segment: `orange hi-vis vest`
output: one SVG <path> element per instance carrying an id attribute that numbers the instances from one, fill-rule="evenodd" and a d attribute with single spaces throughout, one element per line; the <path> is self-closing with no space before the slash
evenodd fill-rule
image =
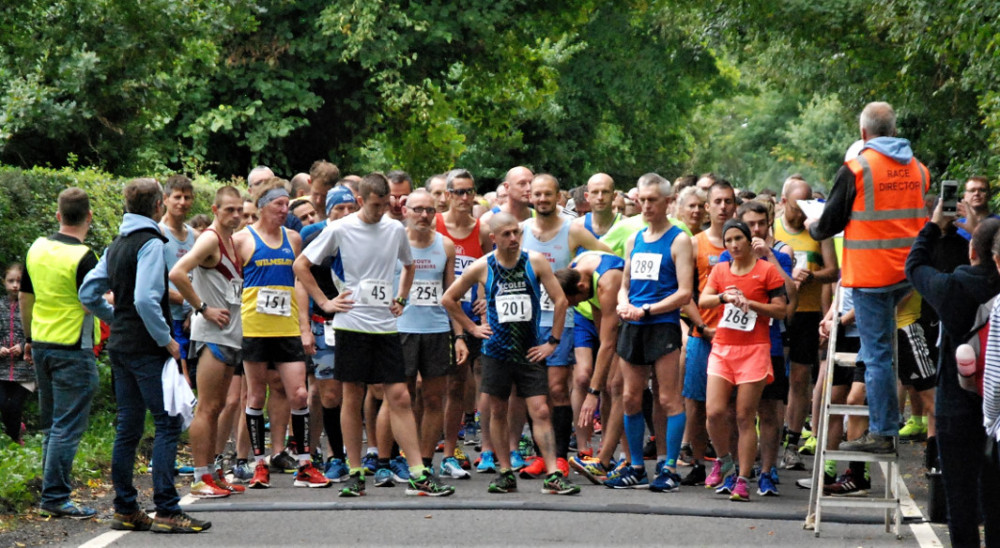
<path id="1" fill-rule="evenodd" d="M 914 158 L 907 164 L 902 164 L 872 149 L 864 149 L 860 155 L 844 164 L 855 174 L 856 196 L 853 205 L 850 219 L 844 231 L 842 286 L 856 288 L 872 288 L 889 286 L 905 280 L 904 264 L 911 245 L 928 218 L 924 206 L 924 194 L 929 189 L 930 175 L 926 167 Z"/>

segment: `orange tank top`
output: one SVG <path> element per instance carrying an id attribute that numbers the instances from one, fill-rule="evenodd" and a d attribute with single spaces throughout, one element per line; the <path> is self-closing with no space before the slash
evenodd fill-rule
<path id="1" fill-rule="evenodd" d="M 708 237 L 708 231 L 703 231 L 694 237 L 697 247 L 696 265 L 698 277 L 698 294 L 702 293 L 706 287 L 710 272 L 718 262 L 721 254 L 725 251 L 725 247 L 717 247 L 711 243 Z M 698 308 L 703 321 L 708 327 L 715 328 L 720 320 L 723 307 L 716 307 L 709 309 Z M 692 336 L 700 337 L 700 334 L 692 330 Z"/>

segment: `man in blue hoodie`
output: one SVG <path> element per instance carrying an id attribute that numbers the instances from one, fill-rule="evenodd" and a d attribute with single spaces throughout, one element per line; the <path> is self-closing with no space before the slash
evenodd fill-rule
<path id="1" fill-rule="evenodd" d="M 860 129 L 864 145 L 857 157 L 846 161 L 837 173 L 829 200 L 819 221 L 807 224 L 814 240 L 824 240 L 844 231 L 842 286 L 854 288 L 854 302 L 861 343 L 858 359 L 866 364 L 865 380 L 869 406 L 869 433 L 858 439 L 844 442 L 839 449 L 877 453 L 894 453 L 899 427 L 899 415 L 896 376 L 893 371 L 893 337 L 895 330 L 895 306 L 910 289 L 904 271 L 904 264 L 910 248 L 926 220 L 923 197 L 930 184 L 930 176 L 926 167 L 914 158 L 909 141 L 896 137 L 896 117 L 892 106 L 882 101 L 867 104 L 860 116 Z"/>
<path id="2" fill-rule="evenodd" d="M 107 346 L 112 367 L 117 405 L 117 431 L 112 456 L 112 479 L 116 494 L 111 528 L 121 530 L 150 530 L 167 533 L 194 533 L 207 530 L 212 523 L 187 516 L 181 510 L 170 463 L 174 463 L 182 418 L 165 412 L 161 373 L 168 358 L 180 358 L 179 345 L 172 337 L 167 271 L 164 259 L 164 245 L 167 240 L 160 231 L 157 222 L 164 213 L 163 189 L 155 179 L 146 178 L 129 181 L 124 190 L 126 210 L 118 235 L 105 252 L 98 264 L 86 277 L 79 291 L 80 302 L 112 327 Z M 138 501 L 133 477 L 137 446 L 142 436 L 147 408 L 152 413 L 155 426 L 153 461 L 157 463 L 152 474 L 156 519 L 151 521 Z M 114 309 L 102 298 L 110 290 L 114 296 Z"/>

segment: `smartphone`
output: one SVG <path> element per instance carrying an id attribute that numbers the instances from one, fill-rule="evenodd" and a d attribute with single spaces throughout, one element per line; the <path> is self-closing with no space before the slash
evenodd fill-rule
<path id="1" fill-rule="evenodd" d="M 942 204 L 942 211 L 944 215 L 953 217 L 957 214 L 958 191 L 958 180 L 944 180 L 941 184 L 941 192 L 940 197 Z"/>

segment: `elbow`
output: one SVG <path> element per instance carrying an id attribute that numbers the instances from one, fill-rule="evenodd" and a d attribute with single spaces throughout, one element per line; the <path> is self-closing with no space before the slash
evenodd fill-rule
<path id="1" fill-rule="evenodd" d="M 692 300 L 693 293 L 691 289 L 679 289 L 676 293 L 678 308 L 689 304 Z"/>

